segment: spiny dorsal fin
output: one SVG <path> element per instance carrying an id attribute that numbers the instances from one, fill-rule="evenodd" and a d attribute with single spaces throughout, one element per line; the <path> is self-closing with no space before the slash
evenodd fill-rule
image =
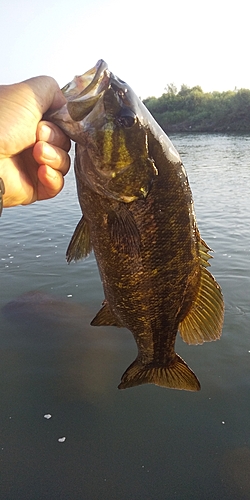
<path id="1" fill-rule="evenodd" d="M 104 304 L 104 305 L 97 314 L 91 322 L 92 327 L 93 326 L 112 326 L 121 327 L 123 326 L 121 322 L 115 318 L 111 311 L 110 311 L 109 307 L 107 303 Z"/>
<path id="2" fill-rule="evenodd" d="M 120 383 L 118 387 L 120 389 L 124 389 L 140 385 L 149 383 L 168 388 L 183 390 L 197 391 L 200 390 L 200 384 L 196 376 L 193 372 L 179 355 L 175 354 L 174 360 L 168 365 L 156 365 L 153 363 L 143 365 L 138 358 L 131 364 L 123 375 Z"/>
<path id="3" fill-rule="evenodd" d="M 212 258 L 212 257 L 208 252 L 213 250 L 206 244 L 206 242 L 200 238 L 199 242 L 198 242 L 200 261 L 201 259 L 201 264 L 205 267 L 211 266 L 210 265 L 208 261 L 208 260 Z"/>
<path id="4" fill-rule="evenodd" d="M 90 234 L 89 227 L 83 215 L 77 226 L 74 232 L 66 252 L 66 257 L 68 264 L 73 260 L 77 261 L 86 257 L 91 251 L 92 247 L 90 239 Z"/>
<path id="5" fill-rule="evenodd" d="M 223 324 L 224 312 L 224 307 L 223 296 L 219 285 L 209 271 L 205 268 L 201 266 L 201 280 L 200 285 L 196 299 L 192 305 L 187 315 L 179 325 L 179 330 L 183 340 L 189 344 L 201 344 L 206 341 L 213 341 L 220 338 Z"/>
<path id="6" fill-rule="evenodd" d="M 108 214 L 108 225 L 111 236 L 112 242 L 119 252 L 123 252 L 132 256 L 139 256 L 140 246 L 140 235 L 133 216 L 129 209 L 125 206 L 121 204 L 118 212 L 112 211 Z"/>

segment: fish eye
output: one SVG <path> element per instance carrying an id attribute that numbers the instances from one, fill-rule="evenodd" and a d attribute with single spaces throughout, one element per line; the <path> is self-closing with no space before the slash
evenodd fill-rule
<path id="1" fill-rule="evenodd" d="M 136 114 L 129 106 L 126 106 L 122 107 L 118 116 L 117 119 L 118 124 L 126 128 L 130 128 L 131 127 L 135 124 L 137 120 Z"/>
<path id="2" fill-rule="evenodd" d="M 133 126 L 136 122 L 136 116 L 132 116 L 128 115 L 129 116 L 124 115 L 126 116 L 119 116 L 117 122 L 118 120 L 119 125 L 126 127 L 124 128 L 129 128 Z"/>
<path id="3" fill-rule="evenodd" d="M 122 99 L 125 97 L 125 92 L 126 94 L 127 90 L 125 87 L 124 89 L 117 85 L 116 82 L 112 82 L 111 85 L 111 87 L 118 96 Z"/>

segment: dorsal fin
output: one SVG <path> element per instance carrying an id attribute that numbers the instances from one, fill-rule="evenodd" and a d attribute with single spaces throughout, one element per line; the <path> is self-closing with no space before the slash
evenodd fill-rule
<path id="1" fill-rule="evenodd" d="M 212 257 L 208 252 L 213 250 L 206 244 L 206 242 L 200 238 L 199 242 L 198 242 L 200 261 L 201 259 L 201 264 L 205 267 L 211 266 L 210 265 L 208 261 L 208 260 L 212 258 Z"/>

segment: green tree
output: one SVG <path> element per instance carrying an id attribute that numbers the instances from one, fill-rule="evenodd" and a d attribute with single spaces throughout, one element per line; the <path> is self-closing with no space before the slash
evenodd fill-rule
<path id="1" fill-rule="evenodd" d="M 171 83 L 167 84 L 167 85 L 164 90 L 165 90 L 167 94 L 174 95 L 176 95 L 178 91 L 177 92 L 177 88 L 174 83 Z"/>
<path id="2" fill-rule="evenodd" d="M 221 131 L 246 132 L 250 133 L 250 90 L 246 89 L 233 90 L 221 92 L 216 91 L 208 93 L 204 93 L 201 87 L 197 85 L 191 88 L 183 83 L 178 93 L 175 85 L 171 83 L 167 85 L 165 94 L 164 92 L 160 98 L 151 97 L 143 101 L 165 131 L 169 132 L 174 131 L 189 131 L 216 132 Z"/>

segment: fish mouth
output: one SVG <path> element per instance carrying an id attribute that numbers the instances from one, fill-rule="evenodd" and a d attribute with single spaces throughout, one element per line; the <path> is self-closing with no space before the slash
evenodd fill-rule
<path id="1" fill-rule="evenodd" d="M 92 111 L 96 104 L 110 84 L 110 72 L 107 64 L 104 60 L 100 59 L 95 66 L 82 75 L 80 76 L 75 76 L 73 80 L 61 89 L 67 101 L 67 109 L 70 116 L 74 121 L 80 121 L 83 119 Z"/>
<path id="2" fill-rule="evenodd" d="M 103 90 L 101 87 L 107 87 L 109 83 L 110 72 L 109 72 L 107 63 L 104 60 L 100 59 L 93 68 L 81 75 L 75 76 L 73 80 L 61 89 L 65 97 L 70 101 L 70 100 L 83 97 L 87 95 L 92 97 Z"/>
<path id="3" fill-rule="evenodd" d="M 80 76 L 75 76 L 73 80 L 61 89 L 67 101 L 65 106 L 65 110 L 73 121 L 80 122 L 87 117 L 95 107 L 98 101 L 106 94 L 104 104 L 104 112 L 110 117 L 112 116 L 117 122 L 126 127 L 130 127 L 136 122 L 136 103 L 131 100 L 131 93 L 127 84 L 109 71 L 107 63 L 103 59 L 99 59 L 95 66 Z M 108 95 L 107 91 L 110 91 L 109 97 Z"/>
<path id="4" fill-rule="evenodd" d="M 82 121 L 94 108 L 101 97 L 109 90 L 112 96 L 110 102 L 106 94 L 104 107 L 106 115 L 113 116 L 118 122 L 126 127 L 132 126 L 136 120 L 136 114 L 135 109 L 136 105 L 131 98 L 131 93 L 127 84 L 109 71 L 107 63 L 104 60 L 100 59 L 95 66 L 80 76 L 75 76 L 73 80 L 62 89 L 63 94 L 67 100 L 67 110 L 71 118 L 77 122 Z"/>

